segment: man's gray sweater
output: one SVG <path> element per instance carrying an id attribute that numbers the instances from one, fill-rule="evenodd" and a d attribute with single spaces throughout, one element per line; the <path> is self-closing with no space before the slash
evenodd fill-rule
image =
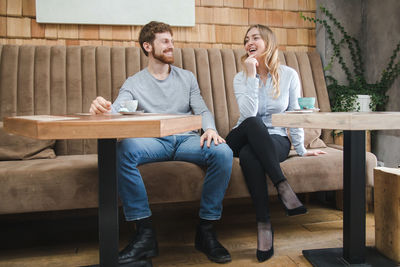
<path id="1" fill-rule="evenodd" d="M 168 77 L 163 80 L 158 80 L 151 75 L 147 68 L 128 78 L 120 89 L 118 97 L 112 105 L 112 112 L 117 113 L 125 101 L 134 99 L 138 100 L 138 110 L 143 110 L 149 113 L 182 114 L 193 114 L 202 116 L 202 126 L 203 130 L 212 129 L 216 130 L 213 116 L 207 107 L 200 93 L 199 87 L 195 77 L 192 72 L 176 67 L 171 65 L 171 69 Z"/>

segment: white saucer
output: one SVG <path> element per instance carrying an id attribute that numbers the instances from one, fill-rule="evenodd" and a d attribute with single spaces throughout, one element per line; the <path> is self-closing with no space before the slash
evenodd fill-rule
<path id="1" fill-rule="evenodd" d="M 119 112 L 120 114 L 125 115 L 134 115 L 143 114 L 144 112 L 144 110 L 138 110 L 140 111 L 130 112 Z"/>
<path id="2" fill-rule="evenodd" d="M 313 109 L 297 109 L 290 111 L 285 111 L 285 113 L 308 113 L 319 112 L 320 109 L 319 108 L 315 108 Z"/>

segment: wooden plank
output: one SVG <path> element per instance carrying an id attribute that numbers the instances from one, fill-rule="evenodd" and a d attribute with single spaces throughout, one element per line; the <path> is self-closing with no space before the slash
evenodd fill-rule
<path id="1" fill-rule="evenodd" d="M 298 27 L 298 23 L 299 19 L 298 20 L 299 15 L 297 12 L 287 11 L 283 11 L 283 26 L 286 27 L 296 28 Z"/>
<path id="2" fill-rule="evenodd" d="M 7 18 L 5 17 L 0 17 L 0 37 L 6 37 L 7 35 Z"/>
<path id="3" fill-rule="evenodd" d="M 90 40 L 95 40 L 99 39 L 99 26 L 97 25 L 79 25 L 79 39 Z"/>
<path id="4" fill-rule="evenodd" d="M 88 139 L 111 138 L 148 137 L 159 137 L 195 130 L 201 128 L 201 116 L 174 115 L 162 114 L 142 114 L 144 115 L 130 116 L 112 115 L 76 116 L 72 115 L 68 116 L 51 116 L 47 115 L 41 116 L 30 116 L 8 117 L 4 118 L 4 128 L 6 132 L 38 139 Z"/>
<path id="5" fill-rule="evenodd" d="M 36 16 L 36 1 L 34 0 L 23 0 L 22 3 L 22 12 L 23 16 L 34 17 Z"/>
<path id="6" fill-rule="evenodd" d="M 285 0 L 284 3 L 284 8 L 285 10 L 298 11 L 299 9 L 299 5 L 298 0 Z"/>
<path id="7" fill-rule="evenodd" d="M 45 36 L 45 32 L 46 26 L 45 24 L 41 24 L 37 23 L 35 19 L 32 19 L 31 22 L 31 37 L 34 38 L 44 38 Z"/>
<path id="8" fill-rule="evenodd" d="M 212 25 L 200 24 L 199 32 L 200 36 L 199 38 L 200 42 L 209 43 L 215 43 L 216 38 L 215 31 L 215 25 Z"/>
<path id="9" fill-rule="evenodd" d="M 27 18 L 21 18 L 7 17 L 7 36 L 10 37 L 15 37 L 30 38 L 31 36 L 31 19 Z"/>
<path id="10" fill-rule="evenodd" d="M 223 24 L 228 25 L 230 22 L 230 8 L 214 8 L 213 24 Z"/>
<path id="11" fill-rule="evenodd" d="M 211 24 L 213 21 L 214 14 L 214 10 L 213 8 L 203 7 L 196 7 L 196 23 L 199 24 Z"/>
<path id="12" fill-rule="evenodd" d="M 78 29 L 78 25 L 63 24 L 59 24 L 61 25 L 58 25 L 58 38 L 69 39 L 78 39 L 79 33 Z"/>
<path id="13" fill-rule="evenodd" d="M 267 10 L 266 13 L 266 22 L 267 26 L 272 27 L 282 27 L 283 23 L 283 11 L 279 10 Z"/>
<path id="14" fill-rule="evenodd" d="M 232 7 L 236 7 L 243 8 L 243 0 L 224 0 L 224 6 Z"/>
<path id="15" fill-rule="evenodd" d="M 7 15 L 7 1 L 5 0 L 0 0 L 0 15 Z"/>
<path id="16" fill-rule="evenodd" d="M 12 16 L 21 16 L 22 14 L 22 0 L 7 0 L 7 15 Z"/>
<path id="17" fill-rule="evenodd" d="M 280 28 L 271 28 L 271 30 L 275 33 L 277 40 L 277 42 L 281 45 L 286 45 L 288 44 L 287 37 L 287 33 L 288 29 Z M 284 50 L 284 49 L 280 47 L 279 50 Z"/>
<path id="18" fill-rule="evenodd" d="M 115 40 L 131 40 L 132 38 L 131 34 L 131 30 L 129 26 L 112 26 L 112 39 Z"/>
<path id="19" fill-rule="evenodd" d="M 249 20 L 248 24 L 252 25 L 257 24 L 265 24 L 269 25 L 270 24 L 266 23 L 266 11 L 262 9 L 250 9 L 249 12 Z"/>
<path id="20" fill-rule="evenodd" d="M 37 128 L 35 121 L 29 120 L 20 119 L 18 120 L 10 120 L 10 119 L 6 117 L 3 121 L 4 125 L 4 130 L 8 133 L 12 134 L 19 135 L 36 139 L 38 139 Z"/>
<path id="21" fill-rule="evenodd" d="M 201 116 L 189 116 L 191 117 L 186 117 L 171 119 L 162 120 L 160 126 L 160 135 L 163 136 L 171 135 L 177 133 L 188 132 L 186 131 L 196 130 L 201 128 Z"/>
<path id="22" fill-rule="evenodd" d="M 314 128 L 331 129 L 354 130 L 372 130 L 395 129 L 399 129 L 400 125 L 400 112 L 313 112 L 309 113 L 290 113 L 272 114 L 272 126 L 289 127 Z"/>
<path id="23" fill-rule="evenodd" d="M 45 29 L 45 35 L 46 39 L 58 39 L 58 25 L 54 24 L 46 24 Z"/>
<path id="24" fill-rule="evenodd" d="M 216 38 L 216 42 L 219 43 L 232 43 L 231 26 L 217 25 L 215 27 Z"/>
<path id="25" fill-rule="evenodd" d="M 398 262 L 400 262 L 400 169 L 386 168 L 375 168 L 374 171 L 375 196 L 374 201 L 375 207 L 375 238 L 376 248 L 383 254 L 389 258 Z"/>
<path id="26" fill-rule="evenodd" d="M 248 25 L 249 23 L 249 14 L 248 9 L 242 9 L 232 8 L 234 9 L 230 9 L 230 25 Z"/>
<path id="27" fill-rule="evenodd" d="M 201 0 L 201 6 L 223 6 L 223 0 Z"/>

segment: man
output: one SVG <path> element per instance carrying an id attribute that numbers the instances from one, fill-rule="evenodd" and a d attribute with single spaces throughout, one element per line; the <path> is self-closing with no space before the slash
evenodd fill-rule
<path id="1" fill-rule="evenodd" d="M 206 254 L 209 259 L 215 262 L 222 263 L 232 261 L 229 253 L 218 241 L 212 224 L 214 220 L 220 219 L 222 211 L 222 201 L 230 178 L 232 165 L 232 152 L 226 144 L 224 139 L 217 133 L 213 117 L 202 99 L 196 79 L 191 72 L 173 66 L 173 47 L 172 31 L 169 25 L 153 21 L 144 26 L 140 33 L 139 40 L 142 50 L 149 60 L 147 68 L 128 78 L 123 85 L 116 100 L 113 104 L 99 96 L 92 103 L 89 111 L 93 114 L 99 114 L 109 112 L 118 112 L 124 102 L 128 100 L 137 99 L 139 108 L 147 112 L 158 113 L 181 114 L 200 114 L 202 118 L 202 128 L 205 132 L 201 137 L 193 132 L 161 138 L 132 138 L 121 140 L 117 145 L 117 162 L 119 189 L 119 193 L 123 203 L 124 213 L 127 221 L 135 221 L 137 232 L 131 243 L 119 253 L 119 263 L 126 263 L 158 255 L 158 246 L 151 220 L 151 211 L 149 207 L 146 190 L 137 165 L 151 162 L 175 160 L 192 162 L 199 165 L 207 166 L 207 172 L 204 181 L 199 214 L 200 220 L 196 230 L 195 247 Z"/>

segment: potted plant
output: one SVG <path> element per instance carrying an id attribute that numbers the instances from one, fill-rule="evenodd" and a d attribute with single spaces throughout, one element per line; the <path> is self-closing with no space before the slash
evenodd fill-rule
<path id="1" fill-rule="evenodd" d="M 325 71 L 331 69 L 336 58 L 346 76 L 347 84 L 340 84 L 336 78 L 330 75 L 326 75 L 327 85 L 332 111 L 337 112 L 360 111 L 361 106 L 360 101 L 361 98 L 367 98 L 369 108 L 373 111 L 384 110 L 388 99 L 386 93 L 400 73 L 400 63 L 397 57 L 400 50 L 400 41 L 394 49 L 387 67 L 383 70 L 379 80 L 374 83 L 367 83 L 365 76 L 364 64 L 358 40 L 347 33 L 342 25 L 327 9 L 321 6 L 320 9 L 325 18 L 320 19 L 305 16 L 300 12 L 301 18 L 323 25 L 326 29 L 329 40 L 333 47 L 333 54 L 329 62 L 324 68 Z M 335 143 L 342 145 L 343 138 L 341 130 L 332 131 L 334 137 Z M 344 49 L 347 49 L 351 56 L 350 60 L 345 61 L 342 54 Z M 370 150 L 370 144 L 368 140 L 367 145 L 367 150 Z M 339 30 L 334 33 L 332 28 Z M 366 140 L 370 139 L 369 132 Z"/>
<path id="2" fill-rule="evenodd" d="M 326 18 L 321 19 L 308 17 L 300 13 L 302 19 L 319 23 L 325 27 L 331 44 L 332 44 L 334 52 L 329 62 L 324 70 L 330 70 L 335 59 L 337 59 L 346 76 L 347 84 L 339 84 L 337 79 L 330 75 L 326 76 L 328 85 L 327 86 L 332 107 L 332 111 L 352 111 L 360 109 L 360 104 L 357 105 L 358 95 L 365 95 L 370 96 L 370 102 L 369 106 L 372 111 L 384 110 L 388 99 L 386 93 L 400 73 L 400 63 L 397 57 L 400 50 L 400 40 L 395 48 L 387 66 L 382 72 L 380 79 L 374 83 L 367 83 L 365 76 L 364 65 L 358 40 L 348 34 L 338 20 L 325 8 L 321 6 L 320 9 Z M 351 60 L 345 61 L 342 55 L 342 49 L 348 49 L 351 55 Z M 338 36 L 335 37 L 331 27 L 334 27 L 339 30 Z M 347 64 L 351 65 L 351 69 Z"/>

